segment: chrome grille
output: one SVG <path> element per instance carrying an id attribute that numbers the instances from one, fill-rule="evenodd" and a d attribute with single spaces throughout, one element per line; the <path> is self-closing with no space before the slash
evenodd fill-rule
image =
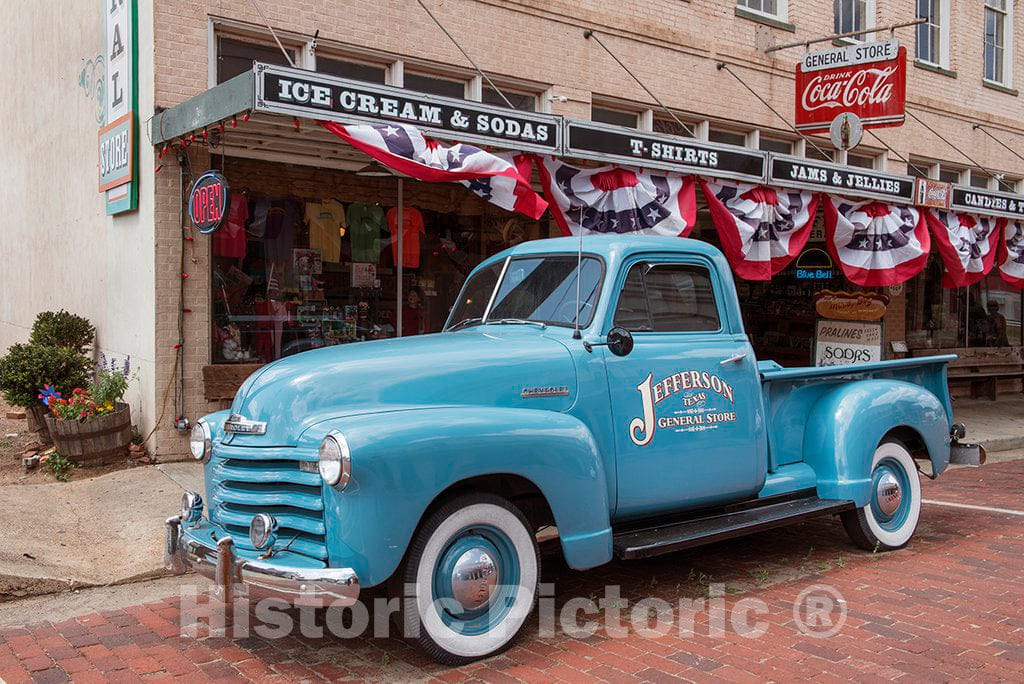
<path id="1" fill-rule="evenodd" d="M 212 459 L 211 488 L 214 493 L 209 505 L 213 522 L 220 524 L 231 536 L 238 548 L 253 551 L 248 532 L 252 518 L 259 513 L 268 513 L 274 516 L 279 524 L 277 549 L 288 546 L 288 550 L 325 562 L 327 558 L 321 479 L 319 472 L 300 469 L 301 462 L 315 460 L 315 454 L 303 459 L 293 448 L 256 449 L 216 445 Z"/>

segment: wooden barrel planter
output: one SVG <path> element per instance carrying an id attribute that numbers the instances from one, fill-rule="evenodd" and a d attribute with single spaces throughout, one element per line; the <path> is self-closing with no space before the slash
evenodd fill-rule
<path id="1" fill-rule="evenodd" d="M 29 431 L 35 433 L 40 441 L 47 444 L 52 443 L 49 427 L 46 421 L 49 414 L 48 410 L 44 407 L 35 405 L 26 409 L 26 414 L 27 426 Z"/>
<path id="2" fill-rule="evenodd" d="M 115 412 L 83 422 L 57 419 L 52 416 L 46 417 L 56 452 L 78 465 L 87 467 L 110 464 L 127 458 L 128 450 L 132 435 L 130 409 L 128 404 L 118 404 Z"/>

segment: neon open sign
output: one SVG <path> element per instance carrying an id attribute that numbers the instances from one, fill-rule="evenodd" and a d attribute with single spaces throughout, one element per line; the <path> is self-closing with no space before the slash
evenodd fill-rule
<path id="1" fill-rule="evenodd" d="M 210 170 L 205 173 L 197 179 L 191 191 L 189 199 L 189 215 L 193 224 L 199 232 L 206 234 L 211 233 L 217 229 L 225 219 L 229 206 L 230 190 L 227 181 L 223 175 L 218 172 Z"/>

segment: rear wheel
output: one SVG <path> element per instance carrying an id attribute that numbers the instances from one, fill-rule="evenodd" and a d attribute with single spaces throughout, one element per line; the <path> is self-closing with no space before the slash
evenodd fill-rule
<path id="1" fill-rule="evenodd" d="M 844 512 L 841 517 L 846 531 L 855 544 L 866 550 L 883 551 L 901 548 L 909 542 L 917 527 L 921 506 L 921 492 L 919 475 L 912 457 L 903 444 L 895 440 L 887 440 L 880 444 L 874 452 L 872 464 L 871 499 L 867 505 L 856 510 Z"/>
<path id="2" fill-rule="evenodd" d="M 443 505 L 426 520 L 411 544 L 401 575 L 405 585 L 402 618 L 404 633 L 434 659 L 449 665 L 459 665 L 498 653 L 510 646 L 532 613 L 536 602 L 540 563 L 535 537 L 525 516 L 507 500 L 488 494 L 472 494 L 459 497 Z"/>

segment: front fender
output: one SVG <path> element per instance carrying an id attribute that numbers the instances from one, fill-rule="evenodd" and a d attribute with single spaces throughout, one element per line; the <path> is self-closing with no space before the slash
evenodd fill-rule
<path id="1" fill-rule="evenodd" d="M 871 464 L 874 451 L 885 435 L 896 427 L 913 429 L 925 443 L 935 475 L 941 472 L 948 466 L 950 446 L 949 423 L 944 405 L 932 392 L 911 383 L 892 380 L 863 380 L 836 386 L 819 398 L 808 415 L 803 442 L 803 459 L 816 473 L 818 495 L 825 499 L 853 500 L 857 506 L 864 506 L 870 501 Z"/>
<path id="2" fill-rule="evenodd" d="M 325 518 L 331 564 L 355 569 L 363 586 L 372 586 L 385 580 L 396 570 L 426 509 L 444 489 L 472 477 L 500 474 L 519 476 L 533 483 L 543 494 L 555 518 L 567 564 L 580 570 L 610 561 L 612 552 L 607 489 L 603 464 L 593 435 L 578 419 L 565 414 L 540 410 L 458 406 L 385 412 L 323 421 L 307 430 L 300 442 L 318 442 L 329 430 L 341 430 L 350 446 L 352 463 L 351 481 L 343 491 L 325 491 Z"/>

